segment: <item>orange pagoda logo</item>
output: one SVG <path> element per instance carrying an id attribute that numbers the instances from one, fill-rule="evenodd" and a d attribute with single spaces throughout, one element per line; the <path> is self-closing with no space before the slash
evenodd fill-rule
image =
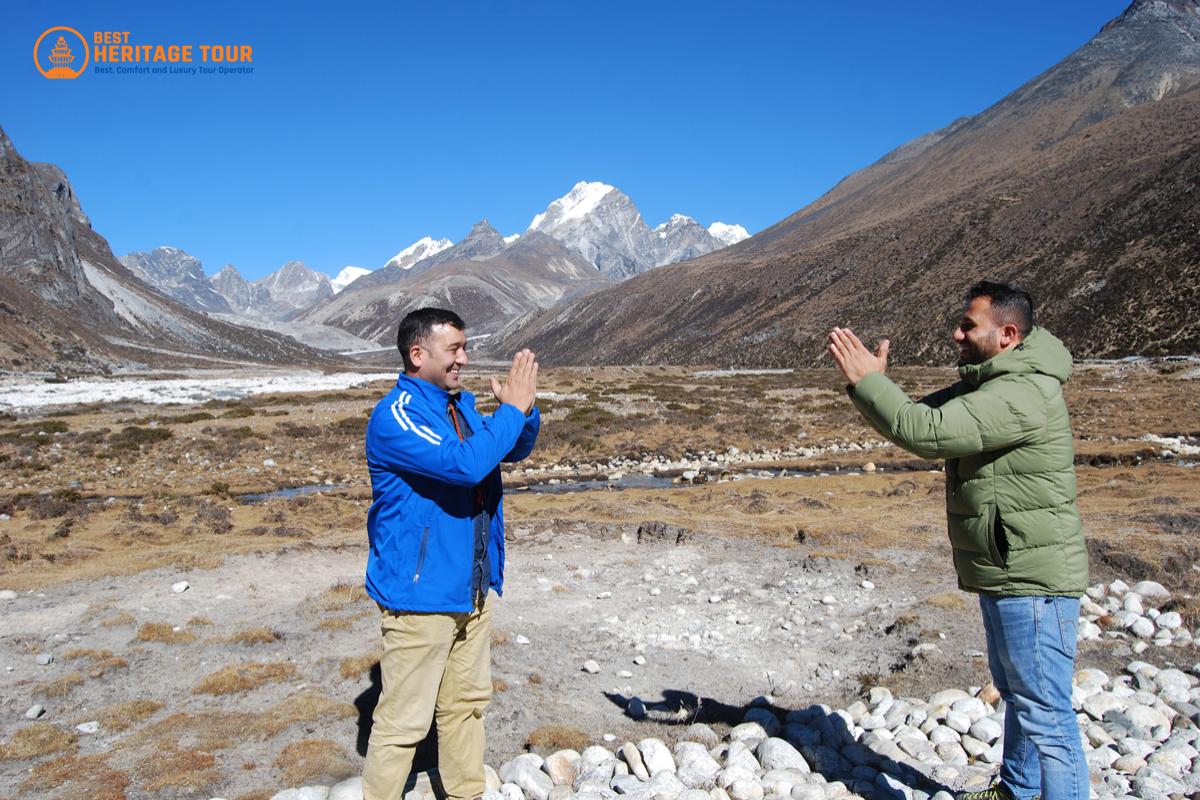
<path id="1" fill-rule="evenodd" d="M 42 75 L 48 79 L 75 79 L 86 69 L 90 56 L 90 52 L 86 41 L 80 33 L 71 27 L 59 26 L 44 31 L 35 43 L 34 54 L 35 64 Z M 68 36 L 76 37 L 83 54 L 82 63 L 77 70 L 71 66 L 80 60 L 72 49 Z M 43 42 L 56 32 L 60 33 L 52 48 L 43 51 Z"/>

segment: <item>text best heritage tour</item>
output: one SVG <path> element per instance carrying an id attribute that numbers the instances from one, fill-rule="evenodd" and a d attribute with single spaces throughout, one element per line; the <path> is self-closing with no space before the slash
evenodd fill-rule
<path id="1" fill-rule="evenodd" d="M 190 63 L 195 60 L 195 50 L 199 51 L 201 61 L 208 63 L 236 63 L 247 64 L 253 62 L 252 45 L 221 45 L 217 44 L 187 45 L 129 44 L 130 31 L 95 31 L 93 38 L 93 60 L 98 63 L 120 63 L 153 62 Z"/>

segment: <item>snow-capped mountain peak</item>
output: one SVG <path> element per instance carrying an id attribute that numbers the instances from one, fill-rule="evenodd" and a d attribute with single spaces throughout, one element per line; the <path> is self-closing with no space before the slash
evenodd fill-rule
<path id="1" fill-rule="evenodd" d="M 514 234 L 503 237 L 505 244 L 509 245 L 521 238 L 521 234 L 517 233 L 519 234 Z"/>
<path id="2" fill-rule="evenodd" d="M 355 280 L 360 277 L 371 272 L 372 270 L 360 267 L 352 266 L 346 266 L 331 280 L 331 286 L 335 294 L 339 293 L 347 286 Z"/>
<path id="3" fill-rule="evenodd" d="M 536 230 L 540 229 L 546 224 L 557 225 L 568 221 L 581 219 L 596 209 L 600 203 L 615 187 L 599 182 L 591 182 L 579 181 L 568 194 L 552 202 L 546 211 L 535 216 L 528 228 Z"/>
<path id="4" fill-rule="evenodd" d="M 386 267 L 393 266 L 397 268 L 407 270 L 420 261 L 430 257 L 452 246 L 453 242 L 444 238 L 436 240 L 429 236 L 424 236 L 392 257 L 384 266 Z"/>
<path id="5" fill-rule="evenodd" d="M 677 228 L 689 223 L 694 224 L 698 224 L 694 218 L 686 215 L 676 213 L 671 216 L 667 222 L 662 223 L 654 228 L 654 232 L 663 237 L 667 235 L 668 230 Z"/>
<path id="6" fill-rule="evenodd" d="M 732 245 L 745 239 L 749 238 L 749 233 L 743 226 L 736 224 L 728 224 L 717 221 L 711 224 L 707 230 L 712 236 L 720 241 L 726 246 Z"/>

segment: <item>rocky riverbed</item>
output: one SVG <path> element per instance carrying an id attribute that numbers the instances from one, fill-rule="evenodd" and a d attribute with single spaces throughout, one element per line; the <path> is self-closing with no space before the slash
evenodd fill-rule
<path id="1" fill-rule="evenodd" d="M 508 471 L 509 573 L 492 640 L 494 691 L 488 717 L 491 787 L 506 800 L 688 795 L 687 800 L 842 796 L 913 796 L 986 783 L 996 768 L 999 705 L 990 692 L 975 599 L 956 590 L 946 543 L 941 465 L 910 458 L 872 436 L 849 406 L 833 371 L 727 376 L 649 367 L 546 371 L 545 428 L 534 457 Z M 228 798 L 353 796 L 378 683 L 378 612 L 361 591 L 368 495 L 361 439 L 365 415 L 386 384 L 321 393 L 265 395 L 173 408 L 124 402 L 0 417 L 0 796 L 17 798 Z M 1076 697 L 1098 796 L 1189 794 L 1200 617 L 1200 504 L 1194 482 L 1200 400 L 1191 374 L 1165 362 L 1084 366 L 1068 388 L 1079 452 L 1079 494 L 1094 581 L 1082 608 Z M 896 370 L 896 378 L 914 394 L 946 383 L 947 370 Z M 432 787 L 433 745 L 418 757 L 417 800 Z"/>
<path id="2" fill-rule="evenodd" d="M 723 800 L 889 798 L 948 800 L 957 790 L 982 788 L 994 781 L 1003 751 L 1004 703 L 991 686 L 943 689 L 926 698 L 898 697 L 885 687 L 871 688 L 865 698 L 840 709 L 820 704 L 788 709 L 770 694 L 754 698 L 738 723 L 722 737 L 705 723 L 687 723 L 672 747 L 659 737 L 648 737 L 617 744 L 520 755 L 486 771 L 488 787 L 484 800 L 609 800 L 623 795 L 638 800 Z M 1087 667 L 1074 675 L 1073 700 L 1095 795 L 1101 798 L 1170 798 L 1200 793 L 1200 661 L 1185 671 L 1133 659 L 1118 675 Z M 1089 598 L 1119 600 L 1121 605 L 1143 608 L 1158 620 L 1170 613 L 1152 614 L 1172 598 L 1157 582 L 1114 583 L 1089 588 Z M 318 785 L 282 790 L 271 800 L 359 800 L 363 795 L 358 777 L 330 786 Z M 1185 658 L 1196 656 L 1191 636 L 1153 636 L 1136 631 L 1135 648 L 1186 646 Z M 415 775 L 405 800 L 433 800 L 438 794 L 435 772 Z M 1110 625 L 1103 635 L 1090 621 L 1091 611 L 1082 616 L 1081 642 L 1105 635 L 1109 640 L 1125 640 L 1133 626 Z M 644 719 L 649 714 L 643 700 L 633 697 L 625 709 L 632 719 Z M 582 669 L 595 673 L 599 668 L 591 661 Z M 1170 625 L 1159 630 L 1187 631 Z"/>

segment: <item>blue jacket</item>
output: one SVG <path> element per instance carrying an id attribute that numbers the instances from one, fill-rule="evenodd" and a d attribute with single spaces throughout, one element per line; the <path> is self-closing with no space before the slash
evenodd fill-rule
<path id="1" fill-rule="evenodd" d="M 421 612 L 470 612 L 473 606 L 471 585 L 475 542 L 476 486 L 483 488 L 482 503 L 488 515 L 489 586 L 502 593 L 504 558 L 504 531 L 500 462 L 520 461 L 531 453 L 540 427 L 540 413 L 535 409 L 527 418 L 517 407 L 502 403 L 492 416 L 484 417 L 476 411 L 474 394 L 461 392 L 456 407 L 474 434 L 460 442 L 447 410 L 452 395 L 427 381 L 401 374 L 394 389 L 376 405 L 367 427 L 365 449 L 372 482 L 373 501 L 368 513 L 369 552 L 366 573 L 366 590 L 378 602 L 388 609 Z"/>

